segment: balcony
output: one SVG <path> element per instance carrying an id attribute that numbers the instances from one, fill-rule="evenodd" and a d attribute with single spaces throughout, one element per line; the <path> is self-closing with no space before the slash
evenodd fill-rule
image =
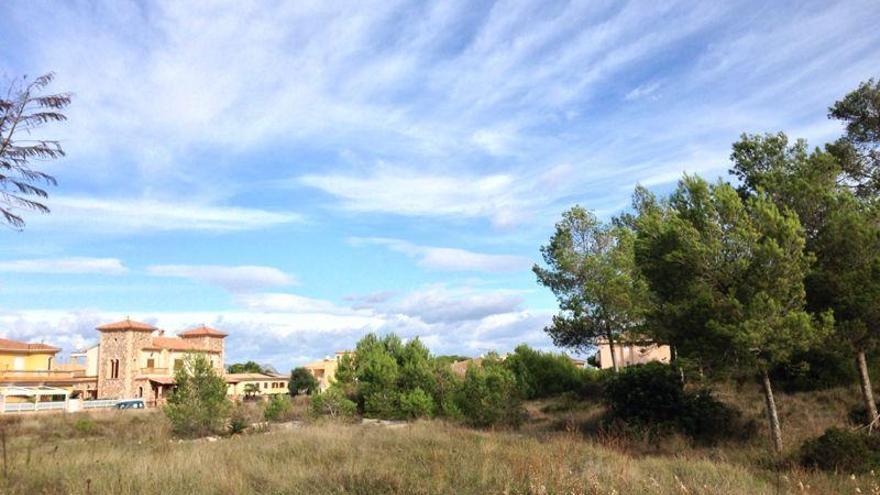
<path id="1" fill-rule="evenodd" d="M 19 380 L 30 381 L 36 381 L 47 380 L 45 381 L 72 379 L 85 377 L 85 370 L 0 370 L 0 381 L 15 381 Z"/>

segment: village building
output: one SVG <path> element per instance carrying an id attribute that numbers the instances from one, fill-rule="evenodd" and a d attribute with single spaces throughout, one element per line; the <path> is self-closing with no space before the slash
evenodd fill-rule
<path id="1" fill-rule="evenodd" d="M 302 367 L 306 369 L 318 380 L 319 390 L 323 391 L 330 387 L 334 381 L 340 360 L 346 355 L 352 356 L 355 354 L 351 351 L 337 351 L 334 356 L 328 356 L 323 359 L 305 364 Z"/>
<path id="2" fill-rule="evenodd" d="M 175 386 L 174 372 L 182 367 L 188 355 L 201 354 L 207 356 L 216 372 L 227 381 L 227 394 L 233 398 L 266 396 L 287 393 L 287 378 L 281 375 L 257 373 L 229 374 L 225 372 L 225 333 L 203 325 L 180 332 L 177 336 L 166 336 L 165 331 L 146 323 L 127 319 L 98 326 L 99 338 L 98 344 L 71 354 L 71 363 L 57 364 L 55 358 L 60 349 L 46 344 L 32 344 L 0 339 L 0 394 L 7 402 L 20 399 L 30 401 L 60 396 L 90 399 L 125 399 L 140 398 L 153 405 L 162 403 Z"/>

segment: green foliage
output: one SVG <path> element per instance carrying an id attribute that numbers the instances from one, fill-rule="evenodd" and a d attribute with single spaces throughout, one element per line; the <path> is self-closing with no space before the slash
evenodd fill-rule
<path id="1" fill-rule="evenodd" d="M 335 387 L 330 388 L 318 394 L 313 395 L 311 399 L 310 410 L 313 415 L 318 416 L 326 416 L 343 419 L 353 417 L 357 411 L 357 404 L 347 398 L 339 388 Z"/>
<path id="2" fill-rule="evenodd" d="M 264 367 L 257 363 L 253 361 L 248 361 L 244 363 L 234 363 L 227 366 L 227 373 L 264 373 L 267 371 Z"/>
<path id="3" fill-rule="evenodd" d="M 829 428 L 824 434 L 817 438 L 809 440 L 802 445 L 800 451 L 800 460 L 802 465 L 823 470 L 840 472 L 848 474 L 866 472 L 880 468 L 880 437 L 860 432 L 837 428 Z"/>
<path id="4" fill-rule="evenodd" d="M 828 389 L 853 384 L 857 379 L 857 374 L 853 360 L 852 353 L 831 346 L 830 342 L 824 345 L 819 345 L 806 351 L 795 353 L 792 357 L 790 363 L 780 364 L 773 368 L 770 374 L 773 381 L 783 390 L 787 392 L 804 392 Z"/>
<path id="5" fill-rule="evenodd" d="M 829 117 L 840 120 L 846 124 L 845 135 L 828 148 L 840 161 L 845 174 L 846 183 L 855 185 L 854 190 L 861 197 L 875 197 L 880 191 L 880 116 L 880 80 L 876 81 L 871 79 L 860 84 L 857 89 L 849 93 L 841 100 L 836 102 L 829 110 Z"/>
<path id="6" fill-rule="evenodd" d="M 271 422 L 281 420 L 285 414 L 291 410 L 291 403 L 289 397 L 282 395 L 274 395 L 269 399 L 264 408 L 263 413 L 263 418 L 267 421 Z"/>
<path id="7" fill-rule="evenodd" d="M 228 432 L 231 434 L 239 434 L 244 432 L 249 425 L 248 419 L 243 406 L 240 402 L 233 405 L 230 415 L 228 426 Z"/>
<path id="8" fill-rule="evenodd" d="M 404 417 L 412 419 L 423 417 L 431 417 L 434 413 L 435 403 L 431 396 L 420 388 L 416 388 L 408 392 L 402 393 L 400 397 L 400 410 Z"/>
<path id="9" fill-rule="evenodd" d="M 628 332 L 635 333 L 643 322 L 647 301 L 647 288 L 637 269 L 633 253 L 634 234 L 623 222 L 617 225 L 603 224 L 591 213 L 578 205 L 564 213 L 548 245 L 542 246 L 541 251 L 547 268 L 535 265 L 533 269 L 539 283 L 551 289 L 558 299 L 561 311 L 546 330 L 557 346 L 586 349 L 598 344 L 602 340 L 615 341 Z"/>
<path id="10" fill-rule="evenodd" d="M 230 402 L 226 397 L 227 386 L 224 379 L 215 372 L 209 359 L 204 354 L 192 354 L 187 356 L 182 367 L 175 372 L 176 389 L 169 398 L 164 410 L 171 423 L 173 431 L 178 435 L 193 436 L 218 433 L 224 430 L 230 407 Z"/>
<path id="11" fill-rule="evenodd" d="M 754 426 L 742 421 L 740 413 L 715 399 L 708 390 L 685 391 L 677 371 L 667 364 L 650 363 L 645 365 L 627 367 L 620 373 L 609 378 L 604 397 L 609 407 L 610 418 L 615 421 L 650 428 L 656 431 L 679 431 L 702 443 L 713 444 L 724 439 L 749 436 L 754 430 Z"/>
<path id="12" fill-rule="evenodd" d="M 491 356 L 484 359 L 480 368 L 472 364 L 468 369 L 461 387 L 457 404 L 466 422 L 474 426 L 482 427 L 495 426 L 518 426 L 522 421 L 524 416 L 515 375 L 496 358 Z"/>
<path id="13" fill-rule="evenodd" d="M 292 370 L 288 384 L 289 394 L 294 397 L 302 393 L 309 395 L 313 394 L 318 389 L 319 385 L 317 380 L 311 372 L 305 368 L 301 367 Z"/>
<path id="14" fill-rule="evenodd" d="M 74 421 L 73 426 L 74 430 L 79 434 L 85 436 L 89 436 L 95 434 L 98 430 L 97 424 L 90 418 L 79 418 Z"/>
<path id="15" fill-rule="evenodd" d="M 253 383 L 247 383 L 244 387 L 245 398 L 254 398 L 261 393 L 261 388 L 260 390 L 259 384 Z"/>
<path id="16" fill-rule="evenodd" d="M 534 350 L 525 345 L 520 345 L 504 360 L 504 365 L 514 373 L 519 390 L 524 398 L 529 399 L 548 397 L 571 391 L 579 392 L 584 384 L 584 375 L 581 370 L 577 368 L 567 356 L 561 354 L 545 353 Z"/>
<path id="17" fill-rule="evenodd" d="M 744 369 L 760 370 L 788 361 L 794 352 L 807 349 L 827 332 L 829 321 L 824 317 L 815 326 L 805 309 L 804 277 L 811 259 L 804 251 L 804 234 L 797 217 L 788 210 L 781 211 L 766 195 L 756 195 L 744 201 L 729 184 L 710 185 L 698 177 L 685 177 L 666 205 L 655 205 L 645 210 L 637 220 L 636 258 L 650 284 L 655 301 L 651 327 L 658 341 L 671 342 L 679 356 L 692 359 L 708 369 L 731 365 Z"/>

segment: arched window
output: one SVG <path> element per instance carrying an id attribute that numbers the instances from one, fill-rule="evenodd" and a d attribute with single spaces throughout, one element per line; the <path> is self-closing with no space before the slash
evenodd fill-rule
<path id="1" fill-rule="evenodd" d="M 143 398 L 143 387 L 141 386 L 139 386 L 138 391 L 138 396 L 139 398 Z"/>
<path id="2" fill-rule="evenodd" d="M 117 359 L 111 359 L 110 362 L 110 378 L 115 379 L 119 378 L 119 360 Z"/>

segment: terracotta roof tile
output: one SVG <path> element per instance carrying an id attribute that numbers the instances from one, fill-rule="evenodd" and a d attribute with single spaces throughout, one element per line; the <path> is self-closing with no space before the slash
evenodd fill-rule
<path id="1" fill-rule="evenodd" d="M 187 330 L 178 334 L 179 336 L 184 338 L 208 336 L 213 337 L 226 337 L 227 334 L 213 328 L 208 327 L 204 325 L 199 326 L 199 327 Z"/>
<path id="2" fill-rule="evenodd" d="M 60 351 L 60 348 L 40 343 L 27 343 L 6 339 L 0 338 L 0 350 L 6 351 L 30 353 L 47 352 L 56 353 Z"/>
<path id="3" fill-rule="evenodd" d="M 153 331 L 157 329 L 157 328 L 149 324 L 128 319 L 98 326 L 97 330 L 101 331 L 124 330 Z"/>

